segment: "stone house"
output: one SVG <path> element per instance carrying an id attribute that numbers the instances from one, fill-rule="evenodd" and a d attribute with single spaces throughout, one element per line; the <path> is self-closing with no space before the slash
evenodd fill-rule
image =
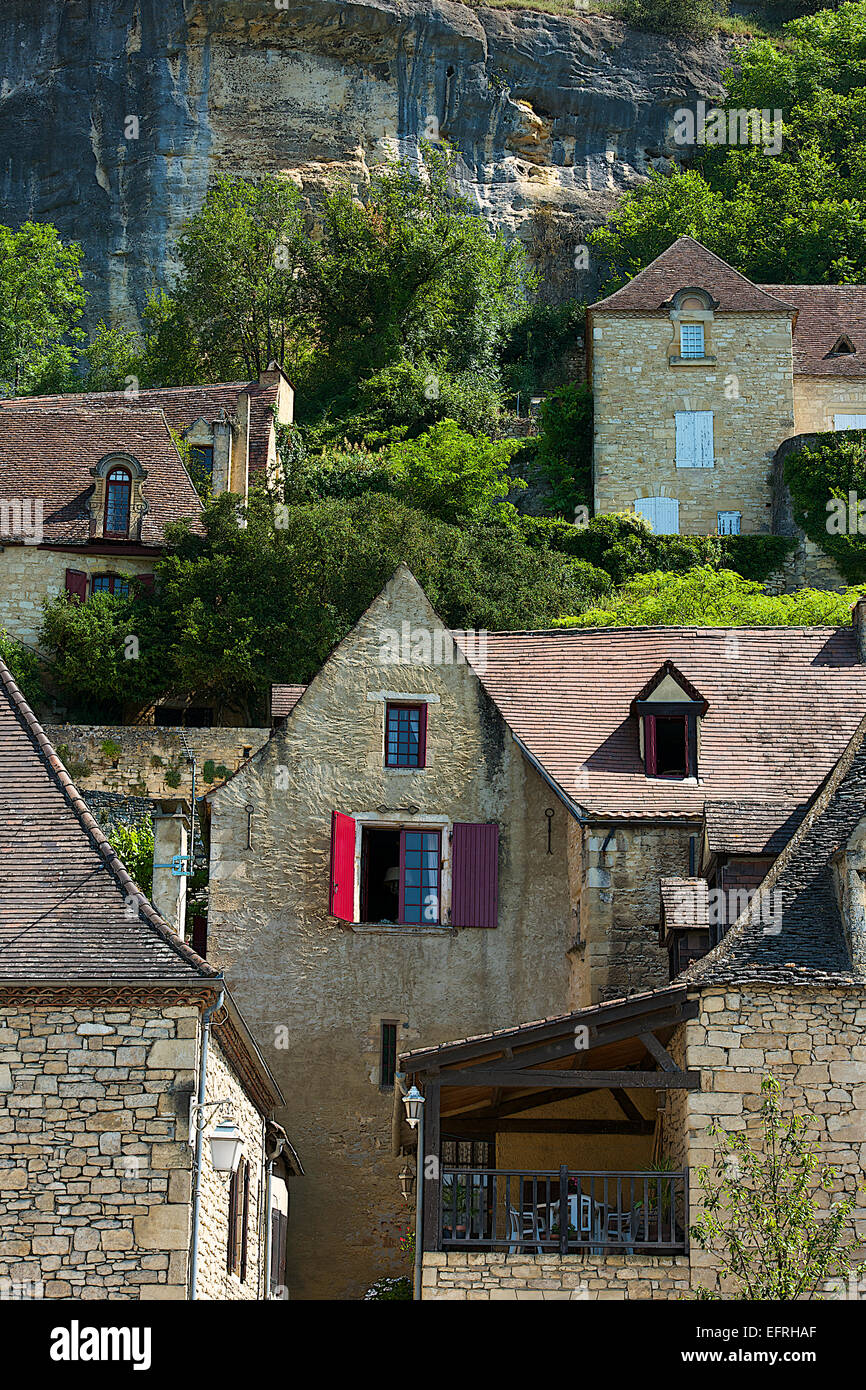
<path id="1" fill-rule="evenodd" d="M 587 372 L 595 398 L 594 503 L 596 512 L 637 511 L 660 533 L 696 535 L 768 533 L 773 529 L 772 469 L 776 452 L 785 439 L 808 432 L 866 427 L 866 287 L 855 285 L 788 286 L 754 284 L 692 238 L 684 235 L 619 290 L 587 310 Z"/>
<path id="2" fill-rule="evenodd" d="M 94 592 L 126 593 L 132 578 L 152 584 L 154 564 L 165 548 L 164 524 L 189 517 L 196 526 L 202 503 L 177 447 L 178 440 L 188 449 L 190 462 L 216 493 L 231 491 L 246 500 L 256 480 L 276 481 L 279 471 L 276 425 L 293 421 L 294 389 L 275 362 L 253 382 L 0 400 L 0 613 L 0 625 L 19 640 L 34 644 L 41 624 L 43 599 L 65 592 L 84 602 Z"/>
<path id="3" fill-rule="evenodd" d="M 835 1190 L 853 1201 L 852 1267 L 866 1247 L 866 1205 L 862 1196 L 866 1151 L 866 897 L 866 717 L 781 853 L 738 919 L 709 953 L 687 967 L 669 986 L 560 1017 L 415 1052 L 401 1059 L 402 1081 L 424 1086 L 426 1153 L 439 1155 L 441 1178 L 425 1181 L 423 1298 L 455 1300 L 520 1299 L 678 1298 L 720 1285 L 716 1257 L 689 1244 L 687 1225 L 702 1203 L 696 1168 L 714 1160 L 710 1124 L 760 1137 L 761 1078 L 770 1071 L 780 1083 L 782 1110 L 808 1116 L 821 1159 L 837 1171 Z M 466 1138 L 487 1132 L 491 1162 L 459 1161 L 442 1145 L 441 1134 L 458 1127 Z M 825 1295 L 862 1298 L 862 1286 L 844 1280 L 824 1286 Z M 681 896 L 681 918 L 702 921 L 699 894 Z M 609 1147 L 603 1164 L 593 1154 L 602 1141 Z M 829 1207 L 830 1194 L 819 1193 L 818 1206 Z M 570 1222 L 558 1219 L 567 1203 Z"/>
<path id="4" fill-rule="evenodd" d="M 0 400 L 0 409 L 55 409 L 163 411 L 170 430 L 188 445 L 205 475 L 209 476 L 214 494 L 229 491 L 247 499 L 251 485 L 261 477 L 273 482 L 279 467 L 276 424 L 291 425 L 294 417 L 294 388 L 277 363 L 271 362 L 256 381 L 59 395 Z"/>
<path id="5" fill-rule="evenodd" d="M 178 938 L 133 882 L 97 825 L 4 664 L 0 662 L 0 1217 L 0 1289 L 4 1297 L 75 1299 L 252 1299 L 286 1295 L 285 1262 L 289 1177 L 303 1172 L 285 1133 L 272 1117 L 285 1101 L 219 972 Z M 218 1171 L 211 1141 L 219 1124 L 228 1126 L 234 1152 L 234 1171 Z"/>
<path id="6" fill-rule="evenodd" d="M 186 517 L 197 527 L 202 504 L 179 454 L 162 410 L 38 408 L 32 403 L 0 415 L 0 626 L 16 639 L 34 646 L 42 623 L 42 600 L 64 593 L 82 603 L 97 592 L 128 593 L 134 580 L 152 585 L 154 567 L 165 548 L 164 524 Z"/>
<path id="7" fill-rule="evenodd" d="M 274 691 L 274 712 L 282 722 L 242 769 L 206 797 L 210 825 L 209 956 L 223 968 L 278 1080 L 302 1070 L 309 1083 L 280 1118 L 300 1142 L 313 1170 L 296 1205 L 289 1282 L 305 1297 L 358 1297 L 377 1274 L 400 1272 L 395 1237 L 412 1219 L 397 1190 L 400 1159 L 391 1148 L 396 1055 L 535 1018 L 620 1007 L 624 995 L 670 988 L 672 923 L 661 916 L 660 883 L 713 874 L 728 886 L 754 882 L 755 857 L 769 864 L 841 755 L 866 705 L 866 675 L 856 630 L 701 629 L 561 630 L 536 633 L 448 633 L 407 569 L 401 568 L 305 690 Z M 626 1098 L 625 1107 L 603 1101 L 604 1128 L 583 1144 L 587 1167 L 609 1165 L 619 1122 L 638 1126 L 628 1137 L 635 1163 L 652 1144 L 653 1115 Z M 706 806 L 736 802 L 745 851 L 705 830 Z M 493 1163 L 494 1132 L 477 1124 L 471 1138 L 481 1166 Z M 443 1123 L 441 1134 L 453 1161 L 464 1132 Z M 690 960 L 713 943 L 675 937 Z"/>

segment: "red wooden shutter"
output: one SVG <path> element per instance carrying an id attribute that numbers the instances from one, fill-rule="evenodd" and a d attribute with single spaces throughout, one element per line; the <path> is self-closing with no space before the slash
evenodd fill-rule
<path id="1" fill-rule="evenodd" d="M 645 769 L 647 774 L 655 775 L 657 771 L 656 717 L 652 715 L 644 715 L 644 737 Z"/>
<path id="2" fill-rule="evenodd" d="M 87 595 L 87 573 L 72 569 L 65 569 L 65 590 L 68 597 L 82 603 L 86 601 Z"/>
<path id="3" fill-rule="evenodd" d="M 451 926 L 492 928 L 497 926 L 498 898 L 498 857 L 499 827 L 496 823 L 480 824 L 455 823 L 453 832 L 452 847 L 452 901 Z"/>
<path id="4" fill-rule="evenodd" d="M 351 923 L 354 918 L 354 870 L 356 829 L 353 818 L 334 811 L 332 815 L 329 904 L 329 914 Z"/>
<path id="5" fill-rule="evenodd" d="M 246 1279 L 247 1267 L 248 1244 L 249 1199 L 250 1177 L 250 1163 L 244 1159 L 243 1164 L 242 1213 L 240 1262 L 239 1278 L 243 1283 Z"/>

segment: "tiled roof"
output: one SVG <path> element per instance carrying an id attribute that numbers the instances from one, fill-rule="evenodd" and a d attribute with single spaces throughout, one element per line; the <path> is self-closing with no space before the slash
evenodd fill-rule
<path id="1" fill-rule="evenodd" d="M 108 982 L 206 986 L 220 975 L 179 939 L 135 885 L 91 815 L 4 663 L 0 660 L 0 982 L 37 983 Z"/>
<path id="2" fill-rule="evenodd" d="M 789 803 L 741 800 L 708 801 L 705 805 L 705 818 L 708 847 L 711 853 L 727 855 L 778 855 L 800 825 L 806 810 L 806 803 L 796 805 Z"/>
<path id="3" fill-rule="evenodd" d="M 762 287 L 754 284 L 692 237 L 683 235 L 618 291 L 591 306 L 591 312 L 652 312 L 665 310 L 676 291 L 687 288 L 703 288 L 716 300 L 720 311 L 755 312 L 787 312 L 791 307 L 791 300 L 787 298 L 787 287 Z"/>
<path id="4" fill-rule="evenodd" d="M 657 628 L 573 629 L 487 634 L 485 644 L 454 634 L 514 733 L 568 797 L 593 815 L 608 818 L 701 818 L 706 799 L 765 801 L 770 787 L 777 799 L 796 805 L 809 799 L 840 757 L 866 706 L 866 667 L 858 663 L 853 628 Z M 699 782 L 647 778 L 639 755 L 638 722 L 630 713 L 630 702 L 662 664 L 669 659 L 708 701 L 709 711 L 700 723 Z"/>
<path id="5" fill-rule="evenodd" d="M 709 924 L 708 882 L 704 879 L 696 878 L 673 878 L 664 878 L 659 881 L 661 903 L 666 927 L 684 929 L 691 927 L 700 928 L 707 928 Z"/>
<path id="6" fill-rule="evenodd" d="M 306 689 L 305 685 L 287 685 L 272 685 L 271 690 L 271 715 L 272 719 L 284 718 L 289 714 L 303 694 Z"/>
<path id="7" fill-rule="evenodd" d="M 759 287 L 771 294 L 785 297 L 798 311 L 793 333 L 794 375 L 827 375 L 858 378 L 866 375 L 866 285 L 839 285 L 803 285 L 783 286 L 767 285 Z M 833 349 L 844 335 L 849 339 L 855 353 L 834 353 Z"/>
<path id="8" fill-rule="evenodd" d="M 237 414 L 239 393 L 246 391 L 250 393 L 250 430 L 249 463 L 251 473 L 265 469 L 273 417 L 272 412 L 277 400 L 278 382 L 260 384 L 254 381 L 168 388 L 145 389 L 130 398 L 123 391 L 61 395 L 32 398 L 14 398 L 0 401 L 0 407 L 11 409 L 29 408 L 35 405 L 45 409 L 77 407 L 92 410 L 132 409 L 141 410 L 162 410 L 171 429 L 183 435 L 200 417 L 211 424 L 225 414 L 230 417 Z"/>
<path id="9" fill-rule="evenodd" d="M 866 806 L 866 721 L 864 717 L 796 832 L 767 875 L 750 905 L 714 950 L 683 972 L 677 981 L 711 984 L 726 982 L 747 983 L 850 985 L 862 977 L 854 968 L 846 943 L 834 876 L 833 861 L 863 817 Z"/>
<path id="10" fill-rule="evenodd" d="M 0 418 L 0 496 L 43 500 L 45 542 L 90 544 L 90 522 L 86 507 L 95 485 L 90 469 L 107 455 L 116 452 L 131 454 L 148 472 L 141 489 L 149 507 L 142 522 L 141 545 L 162 546 L 165 523 L 189 516 L 197 526 L 202 505 L 169 433 L 165 417 L 161 410 L 49 408 L 39 409 L 29 407 L 12 410 Z"/>

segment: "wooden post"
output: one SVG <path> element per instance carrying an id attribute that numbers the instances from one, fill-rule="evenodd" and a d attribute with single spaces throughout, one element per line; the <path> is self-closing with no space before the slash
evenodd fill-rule
<path id="1" fill-rule="evenodd" d="M 423 1251 L 434 1251 L 439 1248 L 440 1240 L 441 1151 L 440 1134 L 440 1082 L 431 1080 L 425 1084 L 424 1131 L 424 1160 L 422 1169 L 424 1189 L 423 1206 Z"/>
<path id="2" fill-rule="evenodd" d="M 560 1205 L 559 1209 L 560 1231 L 560 1254 L 564 1257 L 568 1252 L 569 1226 L 568 1183 L 568 1170 L 566 1166 L 560 1166 L 559 1177 Z"/>

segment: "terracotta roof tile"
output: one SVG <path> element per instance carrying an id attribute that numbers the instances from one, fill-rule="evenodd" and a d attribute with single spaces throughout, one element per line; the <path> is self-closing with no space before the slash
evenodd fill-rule
<path id="1" fill-rule="evenodd" d="M 782 295 L 798 309 L 793 335 L 794 375 L 827 375 L 856 378 L 866 376 L 866 285 L 845 285 L 828 285 L 760 286 L 773 295 Z M 855 350 L 851 353 L 834 353 L 833 349 L 843 336 L 847 336 Z"/>
<path id="2" fill-rule="evenodd" d="M 809 800 L 841 754 L 866 706 L 866 666 L 858 664 L 854 632 L 849 628 L 658 628 L 568 629 L 521 633 L 487 633 L 485 646 L 454 633 L 514 733 L 569 798 L 597 817 L 701 819 L 706 799 L 766 801 L 769 787 L 779 800 L 795 805 Z M 637 718 L 629 713 L 632 699 L 666 660 L 670 660 L 709 702 L 701 724 L 698 782 L 647 778 L 640 758 Z"/>
<path id="3" fill-rule="evenodd" d="M 0 982 L 44 982 L 107 981 L 205 985 L 220 975 L 176 936 L 132 880 L 84 803 L 4 663 L 0 660 Z"/>
<path id="4" fill-rule="evenodd" d="M 272 685 L 271 690 L 271 715 L 274 719 L 286 717 L 297 703 L 305 691 L 307 687 L 303 685 L 288 685 Z"/>
<path id="5" fill-rule="evenodd" d="M 34 408 L 32 400 L 27 408 L 11 410 L 0 418 L 0 496 L 42 500 L 44 512 L 43 530 L 45 542 L 87 545 L 91 540 L 87 505 L 95 484 L 90 469 L 109 453 L 130 453 L 147 471 L 142 493 L 149 506 L 142 523 L 141 544 L 158 547 L 164 543 L 164 524 L 189 516 L 198 527 L 201 503 L 168 431 L 162 410 L 50 408 Z"/>
<path id="6" fill-rule="evenodd" d="M 675 293 L 683 288 L 703 288 L 716 300 L 721 311 L 784 313 L 791 309 L 791 302 L 787 297 L 787 287 L 765 287 L 756 285 L 690 236 L 682 236 L 618 291 L 591 306 L 591 312 L 663 312 Z"/>

